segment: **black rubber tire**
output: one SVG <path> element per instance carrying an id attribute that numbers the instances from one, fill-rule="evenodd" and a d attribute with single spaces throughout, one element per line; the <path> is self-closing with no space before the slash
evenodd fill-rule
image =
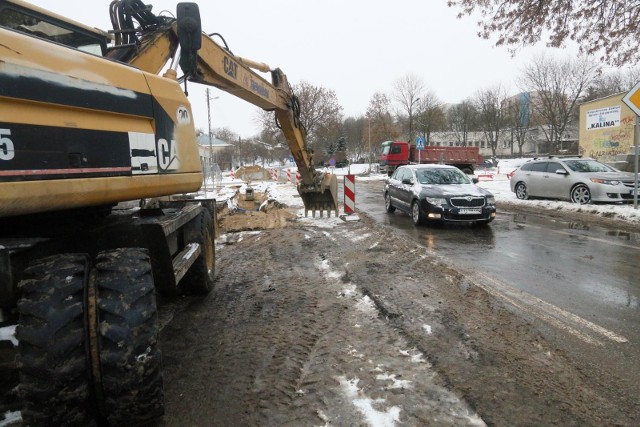
<path id="1" fill-rule="evenodd" d="M 22 416 L 24 425 L 35 426 L 82 426 L 94 424 L 89 412 L 90 402 L 89 370 L 86 348 L 84 312 L 84 292 L 87 279 L 88 259 L 87 255 L 63 254 L 38 260 L 25 270 L 25 279 L 18 284 L 23 294 L 18 303 L 19 322 L 15 332 L 19 342 L 18 366 L 20 373 L 20 393 L 23 403 Z"/>
<path id="2" fill-rule="evenodd" d="M 385 206 L 386 212 L 391 213 L 395 212 L 396 208 L 391 204 L 391 199 L 389 193 L 385 193 Z"/>
<path id="3" fill-rule="evenodd" d="M 591 203 L 591 196 L 590 189 L 586 185 L 582 184 L 578 184 L 571 189 L 570 198 L 573 203 L 586 205 Z"/>
<path id="4" fill-rule="evenodd" d="M 200 244 L 201 252 L 199 256 L 180 282 L 181 288 L 187 293 L 195 295 L 206 295 L 213 289 L 215 274 L 215 233 L 212 219 L 209 210 L 205 209 L 195 219 L 185 240 L 188 244 L 194 242 Z"/>
<path id="5" fill-rule="evenodd" d="M 413 222 L 416 226 L 424 224 L 425 221 L 422 212 L 419 207 L 419 203 L 418 200 L 414 200 L 411 205 L 411 217 Z"/>
<path id="6" fill-rule="evenodd" d="M 158 343 L 158 324 L 155 292 L 150 260 L 146 250 L 138 248 L 125 248 L 102 252 L 98 255 L 94 271 L 97 314 L 97 339 L 101 377 L 96 379 L 97 388 L 101 386 L 98 406 L 102 415 L 112 426 L 144 424 L 164 414 L 161 354 Z"/>
<path id="7" fill-rule="evenodd" d="M 527 200 L 529 197 L 526 185 L 522 182 L 518 182 L 515 187 L 515 189 L 516 197 L 521 200 Z"/>

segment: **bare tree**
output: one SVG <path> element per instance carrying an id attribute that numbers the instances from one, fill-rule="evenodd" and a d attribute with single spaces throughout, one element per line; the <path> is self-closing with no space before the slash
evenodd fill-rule
<path id="1" fill-rule="evenodd" d="M 424 91 L 424 85 L 421 79 L 417 75 L 409 74 L 395 81 L 393 97 L 400 107 L 401 115 L 405 113 L 407 114 L 407 129 L 408 127 L 407 138 L 410 142 L 413 137 L 413 121 L 417 105 Z"/>
<path id="2" fill-rule="evenodd" d="M 366 114 L 368 120 L 367 127 L 367 146 L 370 143 L 377 146 L 383 141 L 396 139 L 399 135 L 398 129 L 394 122 L 391 112 L 391 101 L 387 95 L 377 91 L 370 100 Z"/>
<path id="3" fill-rule="evenodd" d="M 338 102 L 335 92 L 320 86 L 316 86 L 308 82 L 303 81 L 293 87 L 293 91 L 298 97 L 300 104 L 300 118 L 302 126 L 306 132 L 305 142 L 308 148 L 314 151 L 325 151 L 329 143 L 337 140 L 342 117 L 342 107 Z M 278 128 L 272 112 L 263 112 L 261 119 L 264 131 L 271 135 L 270 139 L 286 143 Z"/>
<path id="4" fill-rule="evenodd" d="M 618 93 L 629 91 L 634 85 L 640 81 L 640 67 L 627 70 L 615 70 L 611 72 L 605 73 L 597 77 L 587 90 L 586 96 L 584 97 L 583 102 L 605 97 Z"/>
<path id="5" fill-rule="evenodd" d="M 316 86 L 308 82 L 303 81 L 293 87 L 293 91 L 297 95 L 301 105 L 301 121 L 307 133 L 307 144 L 310 148 L 315 149 L 323 148 L 331 141 L 337 140 L 339 127 L 342 119 L 342 107 L 339 103 L 335 91 L 320 86 Z"/>
<path id="6" fill-rule="evenodd" d="M 470 15 L 479 10 L 481 16 L 479 36 L 486 39 L 497 33 L 498 37 L 496 45 L 509 45 L 512 51 L 522 46 L 535 44 L 542 39 L 543 33 L 549 33 L 547 45 L 551 47 L 561 47 L 568 39 L 579 43 L 581 53 L 601 55 L 601 59 L 610 64 L 619 66 L 639 62 L 640 52 L 637 48 L 640 37 L 640 1 L 616 1 L 590 0 L 578 2 L 570 1 L 528 0 L 449 0 L 447 5 L 457 7 L 462 11 L 457 16 Z"/>
<path id="7" fill-rule="evenodd" d="M 482 131 L 492 151 L 493 158 L 495 157 L 501 134 L 504 133 L 506 112 L 504 108 L 507 96 L 506 91 L 500 84 L 494 87 L 479 91 L 475 97 L 474 102 L 477 113 L 477 123 L 478 129 Z"/>
<path id="8" fill-rule="evenodd" d="M 442 130 L 446 128 L 446 119 L 443 107 L 444 105 L 440 100 L 435 93 L 431 91 L 428 91 L 423 94 L 418 102 L 416 118 L 416 128 L 421 135 L 425 140 L 427 145 L 431 144 L 431 133 L 437 131 Z"/>
<path id="9" fill-rule="evenodd" d="M 530 65 L 526 67 L 521 79 L 521 85 L 531 93 L 531 100 L 535 113 L 544 123 L 542 129 L 552 149 L 562 150 L 562 138 L 569 123 L 577 119 L 578 107 L 578 102 L 586 93 L 587 89 L 597 76 L 600 70 L 598 65 L 593 61 L 583 58 L 554 59 L 542 54 L 535 57 Z"/>
<path id="10" fill-rule="evenodd" d="M 448 109 L 447 116 L 449 128 L 454 134 L 460 146 L 468 146 L 468 136 L 471 131 L 473 131 L 476 124 L 477 112 L 471 100 L 467 99 L 461 103 L 455 105 Z"/>

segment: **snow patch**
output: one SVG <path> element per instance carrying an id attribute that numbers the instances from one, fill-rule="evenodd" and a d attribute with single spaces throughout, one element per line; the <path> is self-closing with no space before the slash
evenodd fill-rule
<path id="1" fill-rule="evenodd" d="M 13 325 L 9 326 L 0 328 L 0 341 L 8 341 L 12 342 L 13 345 L 17 347 L 18 345 L 18 341 L 15 336 L 15 333 L 16 325 Z"/>
<path id="2" fill-rule="evenodd" d="M 362 312 L 367 313 L 372 313 L 376 311 L 375 305 L 373 301 L 370 297 L 365 295 L 365 296 L 358 301 L 356 305 L 356 309 Z"/>
<path id="3" fill-rule="evenodd" d="M 347 284 L 345 288 L 338 294 L 338 297 L 348 297 L 346 298 L 353 296 L 356 292 L 357 289 L 355 285 L 351 284 Z"/>
<path id="4" fill-rule="evenodd" d="M 427 335 L 431 335 L 432 333 L 432 329 L 430 325 L 427 325 L 425 324 L 421 327 L 426 331 Z"/>
<path id="5" fill-rule="evenodd" d="M 365 418 L 368 425 L 372 427 L 394 427 L 399 420 L 401 408 L 397 406 L 393 406 L 385 409 L 384 407 L 385 399 L 372 399 L 367 397 L 362 390 L 357 385 L 359 381 L 357 378 L 348 380 L 343 376 L 337 378 L 341 386 L 343 392 L 356 408 Z"/>
<path id="6" fill-rule="evenodd" d="M 22 421 L 21 413 L 19 412 L 14 412 L 8 411 L 4 413 L 4 419 L 0 420 L 0 427 L 4 427 L 9 426 L 15 423 Z"/>
<path id="7" fill-rule="evenodd" d="M 411 388 L 411 381 L 406 380 L 402 380 L 396 379 L 396 375 L 392 374 L 384 373 L 376 376 L 376 380 L 387 381 L 391 381 L 391 385 L 386 388 L 393 389 L 404 389 Z"/>
<path id="8" fill-rule="evenodd" d="M 411 354 L 409 351 L 400 349 L 399 351 L 401 355 L 402 355 L 409 358 L 412 363 L 426 363 L 431 368 L 431 364 L 426 361 L 422 353 L 418 352 L 415 354 Z"/>

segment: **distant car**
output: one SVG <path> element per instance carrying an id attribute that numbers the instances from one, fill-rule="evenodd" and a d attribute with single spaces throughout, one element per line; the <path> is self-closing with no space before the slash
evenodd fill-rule
<path id="1" fill-rule="evenodd" d="M 397 209 L 410 214 L 415 225 L 427 222 L 439 223 L 454 222 L 472 222 L 482 224 L 489 224 L 495 217 L 496 213 L 495 198 L 491 193 L 475 185 L 476 180 L 472 181 L 467 175 L 457 168 L 452 166 L 433 164 L 425 165 L 408 165 L 399 167 L 386 181 L 384 189 L 385 208 L 387 212 L 392 213 Z"/>
<path id="2" fill-rule="evenodd" d="M 634 178 L 634 173 L 623 172 L 590 158 L 572 157 L 552 157 L 532 160 L 518 168 L 510 179 L 511 191 L 515 193 L 518 199 L 527 199 L 531 197 L 536 197 L 556 199 L 567 199 L 574 203 L 583 204 L 594 202 L 625 202 L 633 200 Z"/>

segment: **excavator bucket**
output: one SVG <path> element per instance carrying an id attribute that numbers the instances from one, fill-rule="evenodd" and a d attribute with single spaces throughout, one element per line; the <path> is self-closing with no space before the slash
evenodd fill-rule
<path id="1" fill-rule="evenodd" d="M 298 191 L 302 198 L 305 208 L 305 217 L 311 211 L 314 218 L 316 214 L 318 210 L 321 218 L 325 210 L 327 212 L 327 217 L 331 217 L 331 211 L 335 212 L 336 218 L 338 215 L 338 204 L 337 200 L 338 192 L 337 179 L 334 174 L 325 173 L 318 185 L 306 186 L 301 183 L 298 187 Z"/>

